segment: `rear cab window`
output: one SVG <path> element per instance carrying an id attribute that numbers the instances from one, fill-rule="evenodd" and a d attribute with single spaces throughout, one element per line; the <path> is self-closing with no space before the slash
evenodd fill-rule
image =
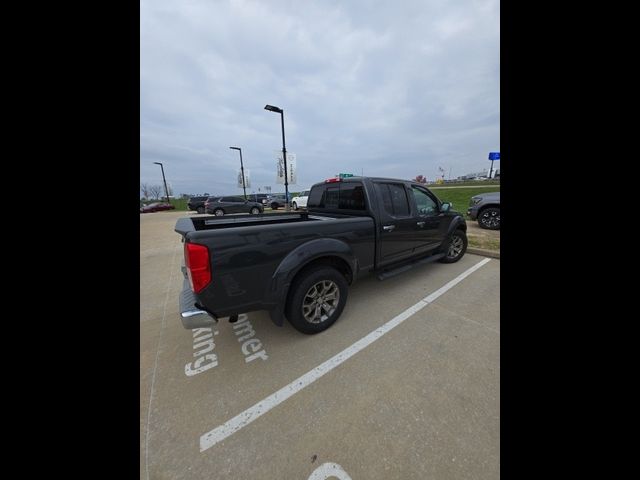
<path id="1" fill-rule="evenodd" d="M 367 210 L 366 201 L 363 184 L 355 182 L 334 182 L 312 188 L 309 193 L 307 203 L 307 208 L 320 208 L 330 210 L 344 210 L 346 214 L 348 211 L 361 212 Z"/>

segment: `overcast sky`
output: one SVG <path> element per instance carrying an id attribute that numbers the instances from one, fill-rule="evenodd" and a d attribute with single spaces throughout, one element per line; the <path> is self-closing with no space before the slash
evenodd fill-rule
<path id="1" fill-rule="evenodd" d="M 284 185 L 276 185 L 276 152 L 282 148 L 280 115 L 264 110 L 267 103 L 284 109 L 286 149 L 297 156 L 297 184 L 289 187 L 293 193 L 341 172 L 409 179 L 421 174 L 434 181 L 441 167 L 453 177 L 489 168 L 488 152 L 500 150 L 499 57 L 499 2 L 495 0 L 418 0 L 388 1 L 234 0 L 230 1 L 142 0 L 140 4 L 140 182 L 162 184 L 161 168 L 152 162 L 163 162 L 166 176 L 176 196 L 183 193 L 242 194 L 236 185 L 240 154 L 228 146 L 241 146 L 245 169 L 250 170 L 251 192 L 270 185 L 273 192 L 284 191 Z"/>

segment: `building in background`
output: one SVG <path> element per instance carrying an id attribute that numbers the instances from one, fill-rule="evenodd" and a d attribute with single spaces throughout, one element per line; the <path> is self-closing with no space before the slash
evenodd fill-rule
<path id="1" fill-rule="evenodd" d="M 461 181 L 468 180 L 487 180 L 489 177 L 489 169 L 483 169 L 483 171 L 479 172 L 470 173 L 457 177 L 457 180 Z M 500 169 L 494 169 L 491 175 L 491 178 L 496 179 L 500 178 Z"/>

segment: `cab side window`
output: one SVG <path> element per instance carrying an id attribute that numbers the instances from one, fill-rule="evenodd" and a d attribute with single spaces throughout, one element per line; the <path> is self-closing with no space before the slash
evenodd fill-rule
<path id="1" fill-rule="evenodd" d="M 409 216 L 409 204 L 404 185 L 400 184 L 386 183 L 377 183 L 376 188 L 383 202 L 383 206 L 386 213 L 392 216 L 397 217 Z"/>
<path id="2" fill-rule="evenodd" d="M 438 211 L 437 203 L 428 195 L 426 191 L 412 185 L 412 192 L 416 202 L 418 214 L 423 215 L 435 215 Z"/>

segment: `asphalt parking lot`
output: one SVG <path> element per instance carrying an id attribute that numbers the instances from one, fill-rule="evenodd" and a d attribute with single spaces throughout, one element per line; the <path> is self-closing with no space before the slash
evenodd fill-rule
<path id="1" fill-rule="evenodd" d="M 299 333 L 288 324 L 276 328 L 266 312 L 251 312 L 234 325 L 224 319 L 212 329 L 184 330 L 178 316 L 178 295 L 182 286 L 180 236 L 172 230 L 176 220 L 186 212 L 162 212 L 140 215 L 140 478 L 149 479 L 259 478 L 264 479 L 497 479 L 500 475 L 500 260 L 468 254 L 456 264 L 430 264 L 380 282 L 372 275 L 350 287 L 348 302 L 339 321 L 325 332 L 310 337 Z"/>

